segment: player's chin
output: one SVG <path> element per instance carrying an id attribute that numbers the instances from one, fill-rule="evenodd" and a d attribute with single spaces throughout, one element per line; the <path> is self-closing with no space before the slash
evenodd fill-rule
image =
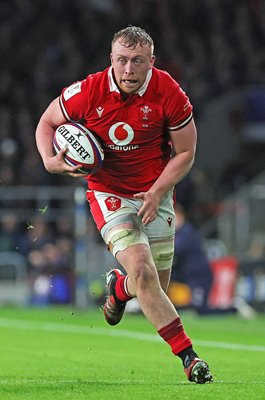
<path id="1" fill-rule="evenodd" d="M 139 90 L 140 86 L 138 82 L 134 84 L 129 84 L 131 85 L 126 84 L 123 82 L 122 81 L 121 87 L 123 92 L 129 94 L 131 94 L 137 92 Z"/>

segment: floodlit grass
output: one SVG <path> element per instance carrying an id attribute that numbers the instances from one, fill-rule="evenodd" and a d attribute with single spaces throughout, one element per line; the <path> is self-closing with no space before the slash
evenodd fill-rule
<path id="1" fill-rule="evenodd" d="M 180 360 L 172 355 L 169 346 L 161 341 L 152 326 L 140 315 L 126 315 L 120 325 L 112 328 L 105 323 L 102 313 L 98 310 L 82 312 L 66 308 L 36 309 L 5 309 L 0 309 L 0 399 L 6 400 L 15 399 L 43 399 L 62 400 L 66 399 L 77 400 L 87 399 L 102 400 L 152 400 L 156 399 L 229 400 L 265 400 L 265 372 L 264 367 L 265 345 L 265 315 L 249 322 L 234 316 L 226 317 L 201 317 L 183 313 L 182 318 L 186 330 L 193 340 L 197 353 L 210 364 L 215 380 L 214 384 L 197 385 L 186 380 Z M 243 347 L 235 348 L 238 344 Z"/>

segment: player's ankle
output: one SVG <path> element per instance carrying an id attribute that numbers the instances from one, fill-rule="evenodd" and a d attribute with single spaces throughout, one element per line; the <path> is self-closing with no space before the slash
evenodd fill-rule
<path id="1" fill-rule="evenodd" d="M 120 276 L 117 281 L 115 285 L 115 300 L 122 303 L 126 302 L 133 298 L 133 296 L 129 293 L 127 285 L 128 275 L 124 275 L 126 276 Z"/>
<path id="2" fill-rule="evenodd" d="M 198 357 L 197 353 L 193 350 L 192 346 L 190 346 L 180 352 L 178 355 L 179 359 L 180 357 L 184 366 L 185 366 L 185 362 L 188 356 L 189 359 L 190 358 L 195 359 L 193 358 L 198 358 Z"/>

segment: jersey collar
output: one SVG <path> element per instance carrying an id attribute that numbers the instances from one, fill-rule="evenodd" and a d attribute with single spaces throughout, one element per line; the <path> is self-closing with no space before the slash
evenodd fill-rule
<path id="1" fill-rule="evenodd" d="M 108 74 L 110 91 L 112 92 L 116 92 L 120 93 L 119 89 L 114 80 L 113 77 L 112 70 L 113 72 L 113 66 L 109 67 Z M 139 96 L 143 96 L 146 91 L 148 87 L 149 82 L 152 76 L 152 68 L 149 70 L 148 71 L 147 76 L 145 81 L 141 88 L 138 91 Z"/>

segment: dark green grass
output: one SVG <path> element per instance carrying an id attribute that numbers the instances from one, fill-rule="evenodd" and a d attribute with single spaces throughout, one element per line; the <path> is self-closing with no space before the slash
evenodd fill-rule
<path id="1" fill-rule="evenodd" d="M 246 321 L 234 316 L 203 318 L 189 314 L 183 314 L 182 319 L 187 332 L 192 338 L 199 355 L 209 362 L 215 379 L 213 384 L 197 385 L 187 381 L 182 368 L 180 360 L 172 355 L 169 346 L 160 341 L 156 341 L 156 332 L 143 316 L 126 315 L 118 327 L 110 327 L 106 324 L 100 311 L 80 312 L 66 308 L 47 309 L 0 309 L 0 399 L 48 399 L 61 400 L 68 399 L 149 400 L 153 399 L 232 400 L 265 400 L 265 370 L 264 366 L 265 346 L 265 317 L 260 317 L 252 321 Z M 244 350 L 222 349 L 220 343 L 239 344 L 246 346 Z M 150 340 L 126 337 L 131 331 L 151 335 Z M 258 351 L 249 351 L 249 346 L 264 346 Z M 122 336 L 111 336 L 118 333 Z"/>

